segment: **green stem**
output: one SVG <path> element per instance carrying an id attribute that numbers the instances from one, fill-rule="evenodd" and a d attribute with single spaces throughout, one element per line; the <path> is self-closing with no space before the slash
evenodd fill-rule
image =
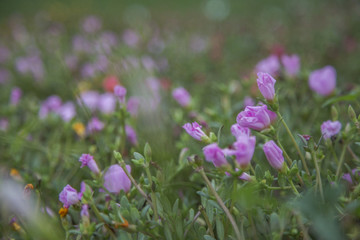
<path id="1" fill-rule="evenodd" d="M 319 166 L 317 160 L 316 155 L 313 149 L 311 149 L 311 155 L 314 162 L 314 163 L 316 170 L 316 183 L 318 187 L 319 185 L 320 195 L 323 202 L 324 200 L 323 189 L 322 187 L 321 174 Z"/>
<path id="2" fill-rule="evenodd" d="M 214 238 L 215 238 L 214 232 L 213 231 L 213 227 L 205 211 L 203 206 L 200 206 L 199 209 L 204 218 L 206 223 L 208 226 L 209 231 L 211 236 Z"/>
<path id="3" fill-rule="evenodd" d="M 152 201 L 151 201 L 147 195 L 141 188 L 137 183 L 130 173 L 128 171 L 126 168 L 126 165 L 124 161 L 122 161 L 124 160 L 120 161 L 120 165 L 132 183 L 137 189 L 142 196 L 146 199 L 150 206 L 154 209 Z"/>
<path id="4" fill-rule="evenodd" d="M 339 161 L 333 147 L 332 143 L 329 143 L 330 149 L 334 157 L 336 164 L 339 164 Z"/>
<path id="5" fill-rule="evenodd" d="M 290 184 L 292 189 L 295 194 L 295 195 L 300 196 L 300 195 L 295 186 L 292 180 L 293 179 L 289 179 Z"/>
<path id="6" fill-rule="evenodd" d="M 152 176 L 149 169 L 149 165 L 147 164 L 146 163 L 145 169 L 149 182 L 151 190 L 151 199 L 153 203 L 153 208 L 155 221 L 157 221 L 159 220 L 157 208 L 157 204 L 156 195 L 153 189 L 153 185 Z"/>
<path id="7" fill-rule="evenodd" d="M 360 162 L 360 160 L 352 150 L 349 144 L 347 147 L 347 149 L 348 151 L 356 162 Z"/>
<path id="8" fill-rule="evenodd" d="M 310 175 L 310 173 L 306 163 L 305 158 L 300 149 L 292 133 L 288 127 L 282 116 L 278 110 L 277 112 L 278 117 L 279 115 L 280 120 L 284 126 L 294 145 L 301 159 L 305 170 L 308 175 Z"/>
<path id="9" fill-rule="evenodd" d="M 121 111 L 121 127 L 122 131 L 121 140 L 121 152 L 123 155 L 125 150 L 126 144 L 126 137 L 125 120 L 125 110 L 123 106 L 120 111 Z"/>
<path id="10" fill-rule="evenodd" d="M 239 240 L 243 239 L 236 223 L 233 217 L 227 207 L 226 207 L 224 203 L 213 187 L 211 183 L 207 177 L 202 167 L 199 170 L 199 172 L 206 183 L 208 187 L 212 193 L 215 197 L 218 203 L 225 213 L 231 224 L 235 232 L 236 238 Z"/>
<path id="11" fill-rule="evenodd" d="M 336 173 L 336 179 L 337 181 L 341 172 L 341 169 L 343 164 L 346 151 L 347 145 L 348 144 L 344 144 L 343 147 L 340 157 L 339 163 L 338 166 Z"/>
<path id="12" fill-rule="evenodd" d="M 290 167 L 292 165 L 292 161 L 291 159 L 284 148 L 283 147 L 280 141 L 279 140 L 278 136 L 276 140 L 276 141 L 281 149 L 282 149 L 283 153 L 284 153 L 285 157 L 289 163 Z M 300 175 L 301 174 L 297 173 L 297 177 L 299 180 L 301 185 L 303 186 L 304 184 L 303 180 Z"/>
<path id="13" fill-rule="evenodd" d="M 283 190 L 292 189 L 292 186 L 277 187 L 273 187 L 271 186 L 265 185 L 266 188 L 270 190 Z"/>
<path id="14" fill-rule="evenodd" d="M 91 208 L 94 212 L 97 218 L 104 223 L 105 228 L 106 228 L 113 239 L 117 239 L 114 233 L 114 232 L 106 222 L 101 215 L 99 211 L 94 203 L 95 202 L 91 202 Z"/>

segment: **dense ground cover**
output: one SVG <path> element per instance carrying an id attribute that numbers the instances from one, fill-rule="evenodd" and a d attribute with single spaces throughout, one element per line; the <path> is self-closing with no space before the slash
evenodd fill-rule
<path id="1" fill-rule="evenodd" d="M 12 12 L 2 15 L 0 47 L 0 235 L 5 239 L 301 239 L 357 239 L 360 209 L 359 195 L 360 117 L 359 58 L 360 54 L 358 24 L 360 7 L 356 2 L 318 1 L 289 1 L 273 4 L 265 2 L 263 6 L 211 0 L 200 4 L 188 3 L 183 6 L 167 3 L 144 4 L 114 3 L 101 7 L 93 1 L 86 10 L 80 10 L 81 0 L 70 5 L 51 2 L 32 6 L 16 15 L 11 3 L 4 8 Z M 121 17 L 117 16 L 116 8 L 121 9 Z"/>

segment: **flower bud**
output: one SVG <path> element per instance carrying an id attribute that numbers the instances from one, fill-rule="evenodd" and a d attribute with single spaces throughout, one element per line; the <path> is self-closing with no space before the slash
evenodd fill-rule
<path id="1" fill-rule="evenodd" d="M 332 119 L 333 121 L 337 121 L 338 119 L 338 112 L 335 106 L 333 104 L 331 108 L 331 113 Z"/>
<path id="2" fill-rule="evenodd" d="M 199 141 L 205 141 L 205 143 L 208 138 L 209 140 L 209 137 L 200 129 L 203 127 L 196 122 L 192 122 L 194 123 L 187 123 L 183 125 L 183 127 L 188 134 L 195 139 Z"/>
<path id="3" fill-rule="evenodd" d="M 121 104 L 125 103 L 125 97 L 127 92 L 126 88 L 122 87 L 124 86 L 118 85 L 114 87 L 114 94 L 117 96 L 120 103 Z"/>
<path id="4" fill-rule="evenodd" d="M 354 123 L 358 122 L 355 111 L 354 110 L 350 104 L 348 108 L 348 113 L 349 117 L 353 123 Z"/>
<path id="5" fill-rule="evenodd" d="M 267 73 L 260 72 L 258 73 L 257 74 L 258 78 L 257 79 L 257 83 L 260 91 L 265 99 L 269 101 L 273 101 L 275 96 L 275 88 L 274 88 L 276 81 L 271 75 Z"/>
<path id="6" fill-rule="evenodd" d="M 173 98 L 183 107 L 186 107 L 190 105 L 191 101 L 191 97 L 187 90 L 185 88 L 181 87 L 174 89 L 172 93 Z"/>
<path id="7" fill-rule="evenodd" d="M 283 152 L 282 151 L 276 144 L 273 140 L 266 142 L 263 146 L 263 150 L 270 165 L 274 168 L 278 170 L 280 170 L 283 168 L 284 162 Z"/>
<path id="8" fill-rule="evenodd" d="M 79 167 L 82 168 L 88 166 L 91 171 L 96 174 L 99 174 L 100 172 L 100 171 L 95 160 L 94 159 L 90 154 L 82 154 L 80 158 L 79 157 L 79 162 L 80 162 L 83 164 Z"/>

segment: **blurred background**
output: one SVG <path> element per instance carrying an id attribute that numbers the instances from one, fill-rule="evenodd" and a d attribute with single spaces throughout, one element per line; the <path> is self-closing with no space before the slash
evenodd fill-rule
<path id="1" fill-rule="evenodd" d="M 191 153 L 201 153 L 201 145 L 193 141 L 180 127 L 186 122 L 203 120 L 204 127 L 216 132 L 221 125 L 225 125 L 224 130 L 230 137 L 223 136 L 221 145 L 225 146 L 233 142 L 229 129 L 239 111 L 243 108 L 244 98 L 249 96 L 254 100 L 260 96 L 255 83 L 255 67 L 259 61 L 273 55 L 279 57 L 284 54 L 297 54 L 301 60 L 301 70 L 298 76 L 282 88 L 283 100 L 282 110 L 285 117 L 292 116 L 289 128 L 309 134 L 319 134 L 320 123 L 328 118 L 329 109 L 315 108 L 323 103 L 317 96 L 309 95 L 308 99 L 300 96 L 308 94 L 307 79 L 310 72 L 330 64 L 337 70 L 337 95 L 349 94 L 360 82 L 360 2 L 355 0 L 279 0 L 241 1 L 221 0 L 179 1 L 157 0 L 150 1 L 88 0 L 0 0 L 0 124 L 0 169 L 6 177 L 12 168 L 17 171 L 23 183 L 32 183 L 42 191 L 42 200 L 56 213 L 61 204 L 57 200 L 58 194 L 65 185 L 70 183 L 77 188 L 82 180 L 91 176 L 86 171 L 80 170 L 78 159 L 81 154 L 87 152 L 92 153 L 103 170 L 113 162 L 112 151 L 118 148 L 119 136 L 117 130 L 119 123 L 117 116 L 108 114 L 115 109 L 91 109 L 89 104 L 85 109 L 78 101 L 79 95 L 85 103 L 84 92 L 103 95 L 113 90 L 113 83 L 124 85 L 128 89 L 127 97 L 134 96 L 140 99 L 140 115 L 129 122 L 136 131 L 139 143 L 128 147 L 124 156 L 128 157 L 132 151 L 141 151 L 145 142 L 150 142 L 155 160 L 164 171 L 165 178 L 181 183 L 188 181 L 193 184 L 185 194 L 192 195 L 200 185 L 188 177 L 192 169 L 178 163 L 180 150 L 188 147 Z M 68 120 L 68 112 L 61 114 L 61 118 L 52 116 L 43 119 L 41 107 L 50 102 L 49 97 L 55 95 L 77 113 Z M 184 110 L 171 98 L 171 90 L 182 85 L 192 94 L 193 109 Z M 87 123 L 96 115 L 106 126 L 101 133 L 81 136 L 73 123 Z M 9 97 L 16 86 L 22 90 L 22 99 L 17 107 L 9 106 Z M 168 187 L 166 191 L 177 191 L 178 187 Z M 256 153 L 258 160 L 263 157 Z M 278 76 L 280 82 L 285 78 Z"/>

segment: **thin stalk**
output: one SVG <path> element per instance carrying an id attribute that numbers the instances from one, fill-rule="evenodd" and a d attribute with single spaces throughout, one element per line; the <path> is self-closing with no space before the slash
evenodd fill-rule
<path id="1" fill-rule="evenodd" d="M 213 227 L 205 211 L 203 206 L 200 206 L 199 209 L 204 218 L 206 223 L 208 226 L 209 231 L 211 236 L 214 238 L 215 238 L 214 232 L 213 231 Z"/>
<path id="2" fill-rule="evenodd" d="M 336 173 L 336 180 L 338 180 L 341 170 L 341 168 L 343 164 L 346 151 L 347 145 L 348 144 L 344 144 L 343 147 L 340 157 L 339 163 Z"/>
<path id="3" fill-rule="evenodd" d="M 289 163 L 290 167 L 292 165 L 292 161 L 291 159 L 284 148 L 283 147 L 280 141 L 279 140 L 278 136 L 276 142 L 277 142 L 279 146 L 282 150 L 285 156 L 285 157 Z M 301 185 L 303 186 L 304 184 L 303 180 L 298 172 L 297 175 L 296 173 L 298 179 L 299 179 Z"/>
<path id="4" fill-rule="evenodd" d="M 293 179 L 289 179 L 290 184 L 292 189 L 296 196 L 300 196 L 300 195 L 295 186 L 292 180 Z"/>
<path id="5" fill-rule="evenodd" d="M 314 163 L 316 170 L 316 183 L 318 187 L 319 185 L 320 195 L 323 202 L 324 200 L 323 189 L 322 187 L 321 174 L 320 170 L 314 150 L 311 150 L 311 155 L 314 162 Z"/>
<path id="6" fill-rule="evenodd" d="M 335 161 L 338 166 L 339 162 L 339 161 L 337 156 L 334 150 L 332 143 L 329 144 L 330 148 L 330 149 L 334 157 Z"/>
<path id="7" fill-rule="evenodd" d="M 122 131 L 121 140 L 121 152 L 123 155 L 125 150 L 126 144 L 126 137 L 125 120 L 125 111 L 123 106 L 120 111 L 121 111 L 121 127 Z"/>
<path id="8" fill-rule="evenodd" d="M 270 190 L 285 190 L 292 189 L 292 186 L 277 187 L 273 187 L 271 186 L 265 185 L 266 188 Z"/>
<path id="9" fill-rule="evenodd" d="M 206 183 L 208 187 L 212 193 L 215 197 L 218 203 L 225 213 L 227 217 L 232 225 L 235 232 L 236 238 L 239 240 L 243 239 L 236 223 L 233 217 L 216 191 L 213 187 L 211 183 L 207 177 L 202 167 L 199 170 L 199 172 Z"/>
<path id="10" fill-rule="evenodd" d="M 146 167 L 145 165 L 145 170 L 149 181 L 151 192 L 151 199 L 153 203 L 153 208 L 155 221 L 157 221 L 159 220 L 157 208 L 157 204 L 156 195 L 154 191 L 153 190 L 153 185 L 152 176 L 150 172 L 148 164 L 147 165 Z"/>
<path id="11" fill-rule="evenodd" d="M 152 202 L 147 195 L 141 188 L 137 183 L 135 180 L 127 170 L 126 167 L 125 162 L 120 162 L 120 165 L 130 180 L 134 185 L 142 196 L 146 199 L 152 208 L 153 208 L 153 204 Z"/>
<path id="12" fill-rule="evenodd" d="M 360 162 L 360 160 L 352 150 L 350 146 L 348 144 L 347 149 L 348 151 L 355 161 Z"/>
<path id="13" fill-rule="evenodd" d="M 284 126 L 294 145 L 301 159 L 305 170 L 308 175 L 310 175 L 310 173 L 306 163 L 305 158 L 300 149 L 292 133 L 288 127 L 282 116 L 278 110 L 277 112 L 278 117 L 279 115 L 280 120 Z"/>
<path id="14" fill-rule="evenodd" d="M 97 218 L 104 223 L 105 228 L 106 228 L 113 239 L 117 239 L 115 234 L 114 233 L 114 232 L 106 222 L 101 215 L 95 204 L 92 201 L 91 203 L 91 208 L 94 212 Z"/>

